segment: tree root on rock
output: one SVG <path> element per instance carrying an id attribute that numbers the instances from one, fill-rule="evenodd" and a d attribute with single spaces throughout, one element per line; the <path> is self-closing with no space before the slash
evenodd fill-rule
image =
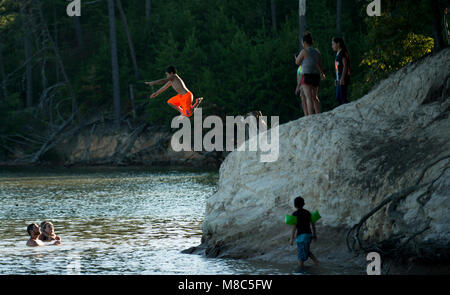
<path id="1" fill-rule="evenodd" d="M 436 160 L 423 169 L 414 186 L 412 186 L 392 194 L 388 196 L 372 210 L 361 218 L 359 222 L 352 227 L 347 233 L 346 239 L 347 247 L 350 252 L 368 252 L 375 251 L 382 254 L 389 255 L 393 255 L 400 254 L 413 239 L 419 235 L 430 229 L 429 220 L 427 225 L 422 229 L 414 233 L 407 233 L 405 229 L 399 234 L 393 235 L 389 238 L 380 242 L 374 242 L 368 245 L 364 245 L 360 237 L 361 233 L 361 229 L 368 219 L 385 206 L 389 204 L 387 214 L 392 221 L 400 221 L 404 215 L 396 210 L 401 201 L 405 199 L 413 193 L 425 187 L 427 188 L 426 192 L 418 198 L 418 202 L 422 207 L 427 203 L 421 198 L 426 195 L 428 199 L 431 194 L 431 190 L 435 182 L 443 176 L 446 170 L 450 168 L 450 163 L 447 163 L 442 172 L 436 178 L 429 182 L 422 184 L 420 184 L 429 168 L 444 160 L 450 159 L 450 155 L 446 155 Z M 387 249 L 386 245 L 393 245 L 392 249 Z M 406 238 L 406 240 L 400 244 L 399 241 Z"/>

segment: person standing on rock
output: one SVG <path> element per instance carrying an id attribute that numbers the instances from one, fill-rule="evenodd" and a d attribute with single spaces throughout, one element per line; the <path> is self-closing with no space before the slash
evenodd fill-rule
<path id="1" fill-rule="evenodd" d="M 302 65 L 302 71 L 301 84 L 306 100 L 306 106 L 309 115 L 316 113 L 318 115 L 321 111 L 321 106 L 320 101 L 318 98 L 318 91 L 321 79 L 325 81 L 325 76 L 322 65 L 321 58 L 321 53 L 317 49 L 313 47 L 313 39 L 310 32 L 306 32 L 303 38 L 303 45 L 304 49 L 295 57 L 295 62 L 298 66 Z"/>
<path id="2" fill-rule="evenodd" d="M 299 66 L 297 72 L 297 88 L 296 86 L 295 94 L 298 95 L 300 94 L 301 103 L 303 111 L 305 116 L 308 116 L 309 114 L 306 104 L 306 98 L 303 91 L 301 83 L 302 77 L 302 68 L 303 67 Z"/>
<path id="3" fill-rule="evenodd" d="M 450 45 L 450 30 L 449 26 L 448 21 L 449 8 L 446 7 L 444 10 L 444 22 L 445 34 L 448 45 Z"/>
<path id="4" fill-rule="evenodd" d="M 349 53 L 343 39 L 338 37 L 332 38 L 332 47 L 333 51 L 337 52 L 335 60 L 335 64 L 336 78 L 335 82 L 336 90 L 336 99 L 339 105 L 345 104 L 349 103 L 347 96 L 348 87 L 350 79 L 350 62 Z"/>
<path id="5" fill-rule="evenodd" d="M 312 115 L 313 113 L 310 114 L 307 107 L 305 94 L 303 90 L 302 81 L 302 66 L 299 66 L 297 72 L 297 86 L 295 92 L 295 94 L 298 96 L 300 94 L 301 103 L 304 114 L 306 116 Z M 316 92 L 316 96 L 315 101 L 319 103 L 319 114 L 320 112 L 320 101 Z"/>
<path id="6" fill-rule="evenodd" d="M 305 203 L 303 197 L 297 197 L 294 201 L 294 205 L 297 210 L 292 215 L 297 217 L 297 224 L 293 225 L 292 232 L 291 240 L 290 241 L 292 247 L 296 232 L 297 234 L 296 241 L 297 245 L 298 257 L 298 272 L 303 270 L 304 263 L 310 256 L 316 265 L 319 263 L 317 259 L 310 250 L 310 245 L 311 241 L 317 239 L 315 225 L 311 221 L 311 213 L 307 210 L 303 209 Z"/>

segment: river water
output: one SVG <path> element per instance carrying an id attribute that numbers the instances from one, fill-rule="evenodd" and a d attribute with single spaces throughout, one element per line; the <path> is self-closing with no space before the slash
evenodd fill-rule
<path id="1" fill-rule="evenodd" d="M 181 171 L 151 171 L 143 168 L 85 169 L 57 170 L 36 168 L 32 169 L 3 169 L 0 173 L 0 220 L 2 227 L 0 238 L 0 274 L 290 274 L 296 266 L 276 265 L 241 260 L 205 258 L 199 255 L 181 254 L 182 250 L 199 245 L 201 238 L 201 227 L 207 197 L 214 193 L 217 172 Z M 46 219 L 54 223 L 56 234 L 62 238 L 62 245 L 32 248 L 25 246 L 28 236 L 26 228 L 29 223 L 40 223 Z"/>

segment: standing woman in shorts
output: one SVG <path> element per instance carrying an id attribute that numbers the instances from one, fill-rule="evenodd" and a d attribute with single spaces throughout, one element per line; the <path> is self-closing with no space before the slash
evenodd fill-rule
<path id="1" fill-rule="evenodd" d="M 322 65 L 320 52 L 312 46 L 313 44 L 313 40 L 311 35 L 308 31 L 303 38 L 303 45 L 304 49 L 300 53 L 295 59 L 296 64 L 302 66 L 302 78 L 301 83 L 306 99 L 306 105 L 309 115 L 316 113 L 317 114 L 321 113 L 321 108 L 320 101 L 318 98 L 318 91 L 321 79 L 324 80 L 325 76 Z"/>

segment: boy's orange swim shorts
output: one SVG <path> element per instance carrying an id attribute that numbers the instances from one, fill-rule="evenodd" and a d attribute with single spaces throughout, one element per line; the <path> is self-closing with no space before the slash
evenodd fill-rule
<path id="1" fill-rule="evenodd" d="M 193 95 L 191 92 L 187 92 L 187 93 L 183 95 L 179 94 L 171 98 L 167 101 L 168 103 L 177 107 L 180 109 L 180 112 L 187 117 L 190 117 L 192 114 L 192 109 Z"/>

